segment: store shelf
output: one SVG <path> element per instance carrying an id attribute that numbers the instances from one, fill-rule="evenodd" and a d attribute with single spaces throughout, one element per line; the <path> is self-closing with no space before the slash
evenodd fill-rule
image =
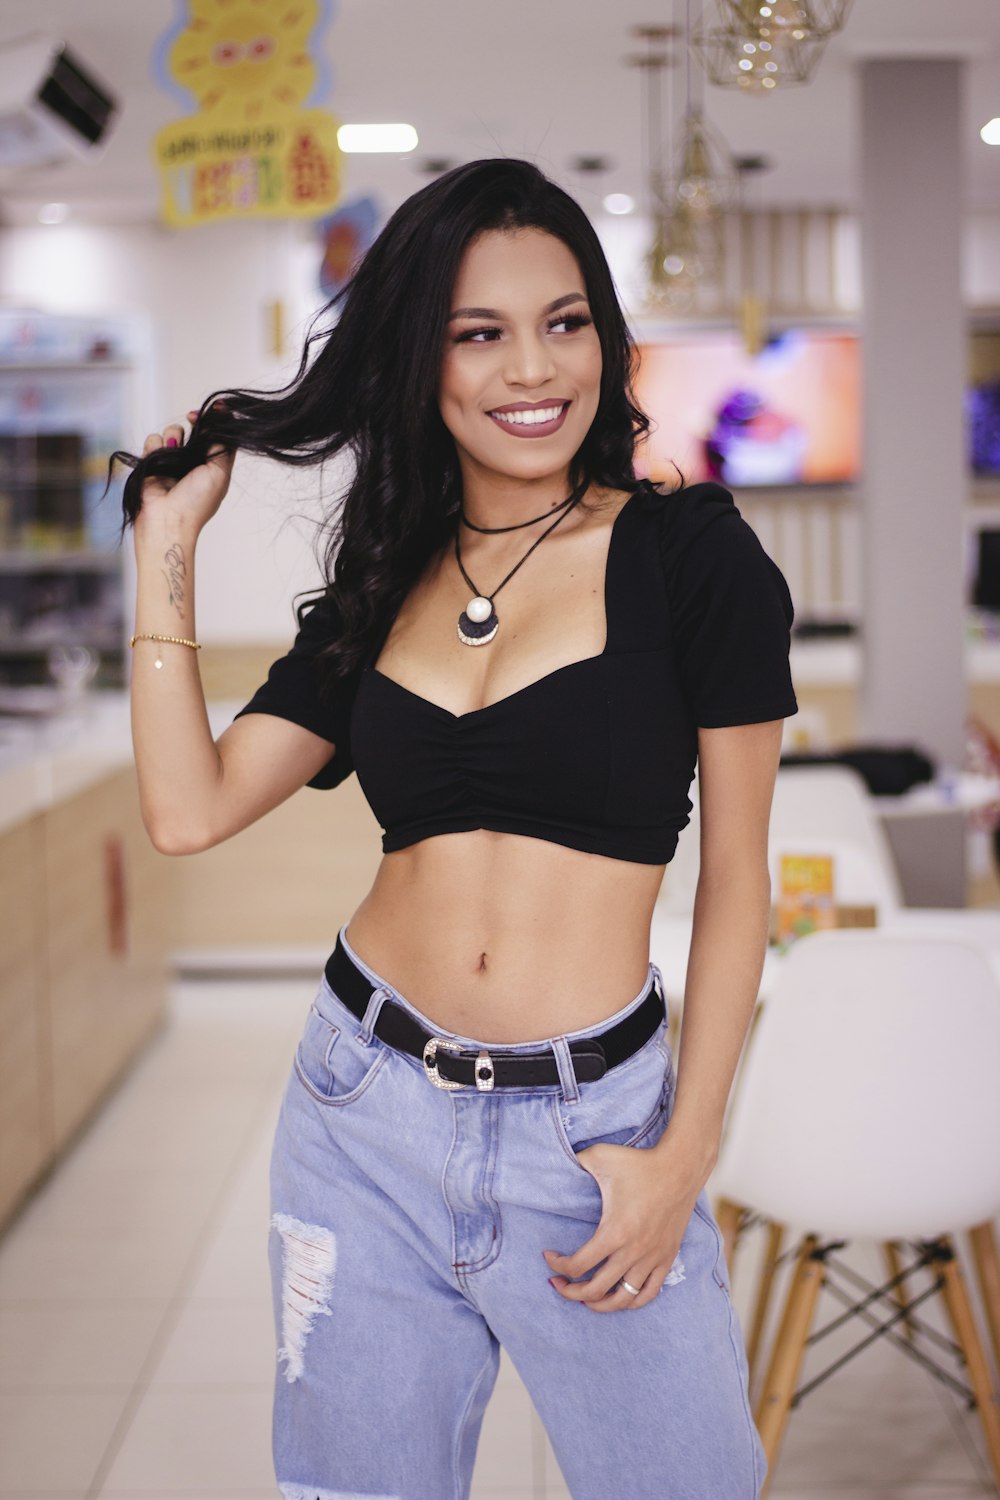
<path id="1" fill-rule="evenodd" d="M 119 686 L 126 676 L 127 638 L 123 629 L 126 553 L 117 534 L 121 507 L 105 489 L 107 463 L 129 426 L 140 336 L 132 320 L 0 311 L 0 581 L 3 643 L 0 647 L 0 685 L 15 697 L 51 686 L 49 654 L 54 647 L 72 643 L 87 646 L 99 661 L 95 687 Z M 90 357 L 97 347 L 106 349 L 109 357 Z"/>

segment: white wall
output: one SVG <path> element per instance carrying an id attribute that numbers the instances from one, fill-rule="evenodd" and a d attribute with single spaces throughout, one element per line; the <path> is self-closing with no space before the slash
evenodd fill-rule
<path id="1" fill-rule="evenodd" d="M 963 295 L 966 307 L 988 306 L 1000 308 L 1000 213 L 979 213 L 966 218 L 963 239 Z"/>

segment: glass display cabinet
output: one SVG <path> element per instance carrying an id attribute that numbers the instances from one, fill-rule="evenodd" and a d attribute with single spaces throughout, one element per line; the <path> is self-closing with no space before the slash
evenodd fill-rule
<path id="1" fill-rule="evenodd" d="M 126 683 L 125 552 L 119 542 L 122 474 L 103 496 L 110 452 L 127 445 L 136 376 L 143 357 L 143 325 L 127 318 L 64 316 L 0 309 L 0 712 L 45 712 L 68 687 L 122 688 Z"/>

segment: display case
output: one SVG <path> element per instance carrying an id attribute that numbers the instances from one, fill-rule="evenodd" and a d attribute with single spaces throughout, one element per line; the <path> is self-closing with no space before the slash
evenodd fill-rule
<path id="1" fill-rule="evenodd" d="M 122 688 L 126 682 L 125 555 L 119 541 L 122 475 L 104 494 L 109 454 L 126 443 L 132 424 L 136 378 L 145 351 L 146 333 L 141 321 L 111 317 L 62 316 L 0 309 L 0 713 L 54 709 L 66 687 Z"/>

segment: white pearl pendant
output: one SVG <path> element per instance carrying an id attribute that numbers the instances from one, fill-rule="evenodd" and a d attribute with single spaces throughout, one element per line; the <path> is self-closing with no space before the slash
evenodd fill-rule
<path id="1" fill-rule="evenodd" d="M 485 618 L 479 620 L 473 619 L 468 611 L 462 611 L 458 621 L 458 635 L 463 644 L 477 646 L 488 644 L 495 636 L 499 627 L 499 620 L 491 605 L 486 601 L 489 606 L 489 612 Z"/>
<path id="2" fill-rule="evenodd" d="M 489 619 L 493 608 L 491 601 L 483 596 L 476 596 L 467 604 L 465 612 L 469 619 L 476 623 L 482 623 Z"/>

